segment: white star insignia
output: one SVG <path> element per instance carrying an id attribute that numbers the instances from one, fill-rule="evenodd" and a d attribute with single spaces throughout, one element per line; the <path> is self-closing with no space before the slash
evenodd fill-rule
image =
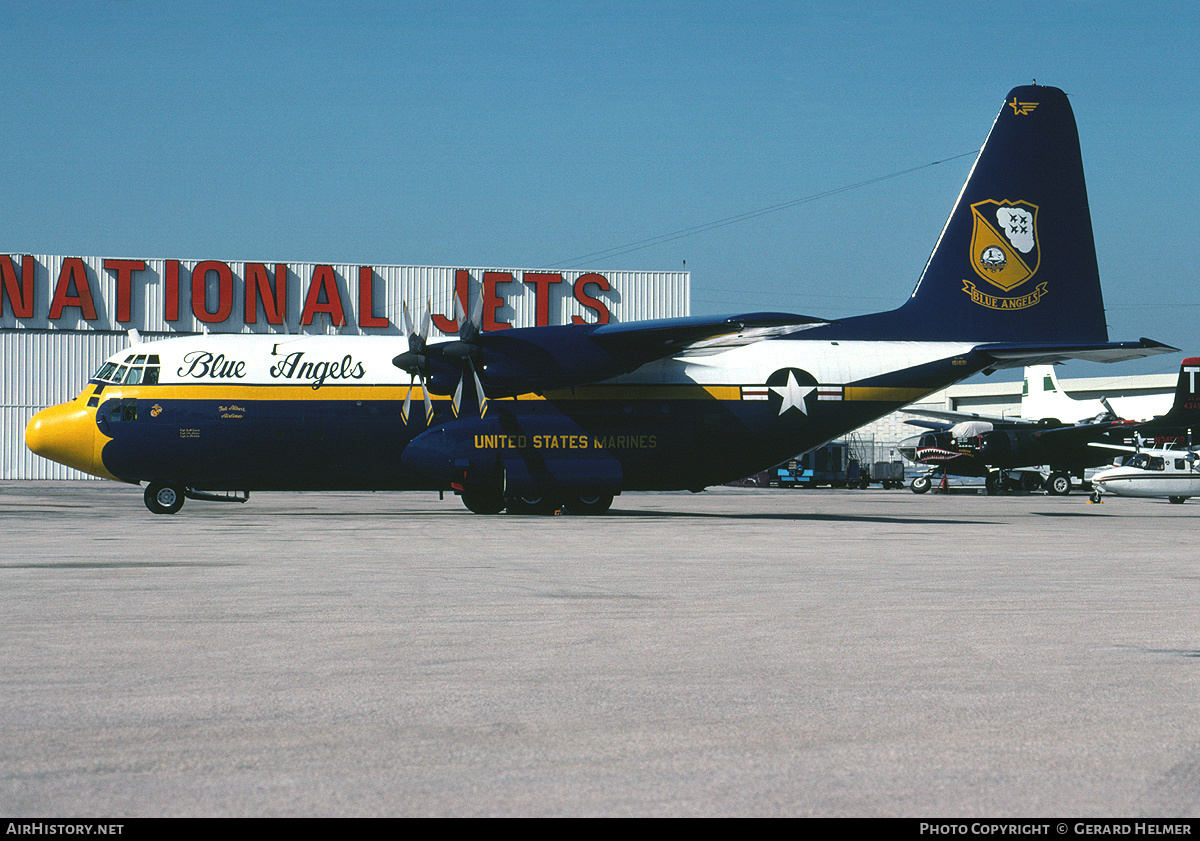
<path id="1" fill-rule="evenodd" d="M 782 386 L 770 386 L 770 390 L 780 395 L 782 399 L 779 414 L 781 415 L 791 408 L 798 408 L 803 414 L 807 415 L 805 400 L 810 393 L 815 390 L 815 386 L 800 386 L 795 379 L 794 372 L 789 371 L 787 383 Z"/>

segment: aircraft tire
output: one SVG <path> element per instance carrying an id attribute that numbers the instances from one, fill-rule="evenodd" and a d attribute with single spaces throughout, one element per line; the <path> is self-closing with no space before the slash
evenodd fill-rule
<path id="1" fill-rule="evenodd" d="M 921 476 L 913 479 L 910 485 L 910 489 L 915 493 L 919 494 L 923 494 L 929 491 L 931 486 L 931 480 L 926 476 Z"/>
<path id="2" fill-rule="evenodd" d="M 184 489 L 180 486 L 174 484 L 159 482 L 152 482 L 147 485 L 144 495 L 144 500 L 147 507 L 154 514 L 175 514 L 182 508 L 185 498 Z"/>
<path id="3" fill-rule="evenodd" d="M 464 505 L 472 512 L 478 514 L 498 514 L 506 508 L 506 501 L 500 492 L 485 488 L 476 488 L 474 489 L 464 489 L 461 495 Z"/>
<path id="4" fill-rule="evenodd" d="M 999 484 L 1000 480 L 998 471 L 989 471 L 985 478 L 985 495 L 997 495 L 1000 490 Z"/>
<path id="5" fill-rule="evenodd" d="M 603 493 L 578 495 L 569 499 L 566 506 L 569 512 L 580 515 L 596 515 L 606 513 L 611 506 L 613 499 L 613 494 Z"/>
<path id="6" fill-rule="evenodd" d="M 1070 493 L 1071 487 L 1071 480 L 1069 474 L 1060 472 L 1056 472 L 1051 474 L 1045 484 L 1047 492 L 1052 495 L 1066 495 Z"/>
<path id="7" fill-rule="evenodd" d="M 553 514 L 559 507 L 559 503 L 552 498 L 545 496 L 523 496 L 519 497 L 512 497 L 507 500 L 507 511 L 511 514 L 521 514 L 542 515 Z"/>
<path id="8" fill-rule="evenodd" d="M 1031 472 L 1027 472 L 1022 475 L 1021 482 L 1021 489 L 1027 492 L 1032 492 L 1041 488 L 1043 484 L 1040 474 Z"/>
<path id="9" fill-rule="evenodd" d="M 1179 496 L 1169 496 L 1169 502 L 1173 504 L 1183 504 L 1187 497 Z"/>

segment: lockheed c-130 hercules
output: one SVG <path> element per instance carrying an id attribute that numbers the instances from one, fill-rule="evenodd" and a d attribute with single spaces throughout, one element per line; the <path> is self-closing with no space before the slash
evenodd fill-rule
<path id="1" fill-rule="evenodd" d="M 27 424 L 26 443 L 37 454 L 91 474 L 146 486 L 145 503 L 156 513 L 175 513 L 184 499 L 263 490 L 425 489 L 456 492 L 476 512 L 545 510 L 562 505 L 574 513 L 604 512 L 618 493 L 633 490 L 699 490 L 761 471 L 978 372 L 1074 359 L 1111 362 L 1176 350 L 1152 340 L 1109 342 L 1076 125 L 1065 93 L 1053 87 L 1025 86 L 1010 91 L 911 297 L 896 310 L 836 320 L 775 313 L 480 331 L 476 320 L 461 316 L 456 338 L 428 341 L 427 311 L 416 328 L 406 316 L 407 345 L 385 336 L 202 335 L 136 344 L 109 359 L 74 401 L 42 410 Z"/>

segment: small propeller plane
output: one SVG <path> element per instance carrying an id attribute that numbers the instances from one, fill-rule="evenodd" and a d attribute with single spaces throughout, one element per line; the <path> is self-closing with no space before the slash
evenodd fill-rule
<path id="1" fill-rule="evenodd" d="M 1063 91 L 1035 84 L 1010 91 L 911 297 L 896 310 L 836 320 L 776 313 L 481 331 L 466 301 L 459 301 L 458 334 L 445 340 L 428 340 L 428 310 L 417 327 L 405 316 L 407 347 L 386 336 L 200 335 L 136 344 L 108 359 L 75 400 L 37 412 L 26 428 L 26 444 L 36 453 L 90 474 L 146 486 L 145 503 L 155 513 L 175 513 L 185 498 L 204 499 L 262 489 L 452 489 L 473 512 L 568 510 L 575 513 L 602 513 L 623 490 L 700 490 L 764 470 L 978 372 L 1074 359 L 1111 362 L 1176 350 L 1153 340 L 1109 342 L 1075 119 Z"/>
<path id="2" fill-rule="evenodd" d="M 1104 445 L 1106 449 L 1121 450 L 1135 453 L 1123 459 L 1117 459 L 1120 463 L 1097 473 L 1091 479 L 1093 490 L 1092 501 L 1100 501 L 1101 494 L 1147 498 L 1164 497 L 1178 504 L 1191 497 L 1200 496 L 1200 467 L 1196 451 L 1190 446 L 1181 449 L 1175 447 L 1153 448 L 1120 447 L 1113 445 Z"/>
<path id="3" fill-rule="evenodd" d="M 1174 405 L 1168 413 L 1138 426 L 1134 431 L 1135 445 L 1129 446 L 1099 442 L 1092 445 L 1100 449 L 1134 453 L 1092 476 L 1093 501 L 1100 501 L 1101 493 L 1132 497 L 1166 497 L 1173 503 L 1182 503 L 1188 498 L 1200 495 L 1200 462 L 1192 439 L 1193 429 L 1200 426 L 1200 397 L 1197 378 L 1200 373 L 1200 357 L 1191 357 L 1182 361 Z M 1151 436 L 1156 446 L 1142 446 L 1140 441 Z"/>

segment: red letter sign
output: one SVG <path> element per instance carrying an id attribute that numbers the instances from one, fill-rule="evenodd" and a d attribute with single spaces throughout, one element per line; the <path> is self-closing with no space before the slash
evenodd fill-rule
<path id="1" fill-rule="evenodd" d="M 596 323 L 607 324 L 610 320 L 610 312 L 603 302 L 587 294 L 585 287 L 589 284 L 596 284 L 601 291 L 609 291 L 610 285 L 606 278 L 596 273 L 589 273 L 580 276 L 574 283 L 574 296 L 579 303 L 588 308 L 596 311 L 598 315 Z M 573 324 L 587 324 L 580 316 L 572 315 Z"/>
<path id="2" fill-rule="evenodd" d="M 144 260 L 125 260 L 109 259 L 104 261 L 104 268 L 115 272 L 117 281 L 117 296 L 116 321 L 127 322 L 132 321 L 131 310 L 131 301 L 132 295 L 131 286 L 132 272 L 145 270 L 146 266 Z"/>
<path id="3" fill-rule="evenodd" d="M 231 270 L 226 263 L 219 261 L 203 261 L 196 266 L 192 273 L 192 312 L 199 321 L 207 323 L 222 323 L 228 319 L 232 310 L 233 287 Z M 216 311 L 210 312 L 207 308 L 207 274 L 212 271 L 218 272 L 218 301 Z"/>
<path id="4" fill-rule="evenodd" d="M 346 320 L 334 269 L 329 265 L 319 265 L 314 268 L 313 276 L 306 298 L 301 318 L 301 325 L 311 325 L 316 312 L 324 312 L 329 314 L 334 325 L 339 326 L 346 324 Z M 320 300 L 323 292 L 326 300 Z"/>
<path id="5" fill-rule="evenodd" d="M 3 279 L 3 290 L 13 309 L 14 318 L 33 318 L 34 306 L 34 261 L 32 256 L 24 256 L 21 266 L 21 276 L 19 281 L 10 255 L 3 255 L 0 259 L 0 273 Z M 0 315 L 3 315 L 3 297 L 0 297 Z"/>
<path id="6" fill-rule="evenodd" d="M 48 317 L 52 320 L 61 318 L 63 308 L 67 306 L 77 307 L 81 310 L 85 320 L 93 321 L 98 318 L 88 279 L 85 265 L 82 258 L 64 258 L 54 293 Z M 70 289 L 73 281 L 76 293 L 71 295 Z"/>
<path id="7" fill-rule="evenodd" d="M 374 303 L 373 286 L 374 272 L 372 268 L 364 266 L 359 268 L 359 326 L 364 328 L 369 327 L 389 327 L 389 321 L 386 317 L 376 316 L 374 312 Z"/>

